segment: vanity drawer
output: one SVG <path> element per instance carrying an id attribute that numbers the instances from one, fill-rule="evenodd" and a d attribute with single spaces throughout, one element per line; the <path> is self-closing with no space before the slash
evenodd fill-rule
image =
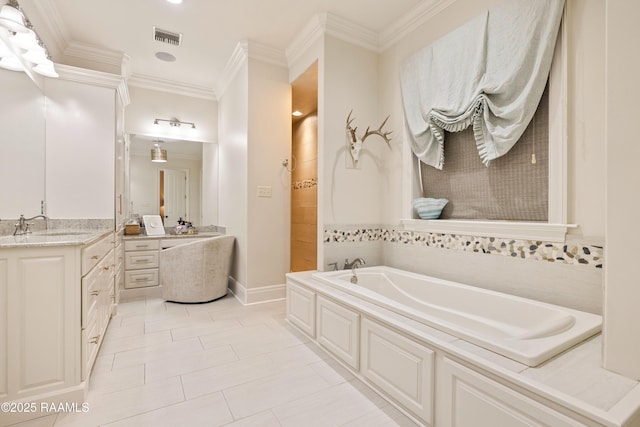
<path id="1" fill-rule="evenodd" d="M 96 242 L 82 249 L 82 276 L 86 275 L 114 246 L 115 239 L 114 237 L 114 233 L 110 233 Z"/>
<path id="2" fill-rule="evenodd" d="M 155 268 L 158 268 L 159 253 L 156 251 L 139 251 L 135 252 L 125 252 L 125 270 L 131 270 Z"/>
<path id="3" fill-rule="evenodd" d="M 160 241 L 156 239 L 152 240 L 125 240 L 125 251 L 135 251 L 152 250 L 156 250 L 160 248 Z"/>
<path id="4" fill-rule="evenodd" d="M 158 269 L 147 269 L 145 270 L 141 270 L 125 271 L 125 289 L 130 289 L 153 286 L 158 286 Z"/>
<path id="5" fill-rule="evenodd" d="M 108 296 L 113 285 L 114 270 L 114 254 L 112 249 L 109 254 L 102 259 L 86 276 L 82 278 L 81 307 L 82 311 L 81 316 L 82 327 L 87 329 L 89 321 L 100 302 L 107 294 Z"/>

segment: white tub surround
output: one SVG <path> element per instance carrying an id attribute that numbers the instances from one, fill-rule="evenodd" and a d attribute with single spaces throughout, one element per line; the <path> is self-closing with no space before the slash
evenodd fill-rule
<path id="1" fill-rule="evenodd" d="M 369 301 L 361 294 L 347 292 L 349 287 L 331 285 L 314 277 L 315 271 L 287 274 L 287 319 L 366 384 L 420 424 L 429 426 L 484 427 L 527 425 L 632 427 L 640 424 L 640 383 L 602 368 L 601 351 L 602 340 L 600 334 L 578 344 L 536 367 L 530 367 L 468 341 Z M 456 299 L 459 295 L 439 291 L 434 297 L 441 304 L 449 297 Z M 485 294 L 471 296 L 465 301 L 481 306 Z M 366 283 L 366 268 L 357 271 L 360 283 Z M 341 271 L 336 276 L 352 273 Z M 523 334 L 519 329 L 514 335 Z"/>
<path id="2" fill-rule="evenodd" d="M 479 288 L 387 267 L 369 267 L 355 270 L 357 285 L 350 282 L 354 274 L 349 271 L 314 273 L 314 278 L 374 304 L 380 305 L 392 311 L 530 366 L 536 366 L 572 346 L 599 332 L 603 321 L 600 316 Z"/>

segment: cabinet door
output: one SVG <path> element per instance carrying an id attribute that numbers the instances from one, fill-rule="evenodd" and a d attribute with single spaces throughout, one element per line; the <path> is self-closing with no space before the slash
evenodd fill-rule
<path id="1" fill-rule="evenodd" d="M 553 410 L 513 390 L 445 357 L 440 367 L 442 375 L 442 387 L 439 391 L 438 398 L 443 400 L 439 404 L 438 421 L 442 426 L 461 427 L 529 427 L 533 426 L 574 427 L 584 425 Z"/>
<path id="2" fill-rule="evenodd" d="M 287 281 L 287 319 L 293 324 L 312 337 L 315 337 L 315 293 L 307 289 Z"/>
<path id="3" fill-rule="evenodd" d="M 429 425 L 433 425 L 434 387 L 434 352 L 421 344 L 366 318 L 362 320 L 361 372 L 371 384 L 383 393 L 389 396 Z"/>
<path id="4" fill-rule="evenodd" d="M 8 299 L 9 277 L 9 260 L 5 257 L 0 257 L 0 313 L 8 313 L 9 308 Z M 5 358 L 7 357 L 8 345 L 8 320 L 6 315 L 0 315 L 0 357 Z M 7 363 L 0 363 L 0 400 L 8 394 L 8 386 Z"/>
<path id="5" fill-rule="evenodd" d="M 316 334 L 318 342 L 324 347 L 341 360 L 356 370 L 359 370 L 359 343 L 360 315 L 319 295 L 317 298 L 317 329 Z"/>
<path id="6" fill-rule="evenodd" d="M 74 377 L 77 369 L 80 323 L 80 289 L 78 275 L 72 272 L 80 270 L 76 263 L 73 249 L 64 250 L 57 248 L 52 250 L 44 249 L 18 251 L 13 261 L 13 278 L 10 271 L 9 292 L 11 303 L 8 311 L 9 317 L 9 340 L 7 348 L 8 353 L 10 393 L 14 396 L 28 396 L 73 385 L 79 378 Z"/>

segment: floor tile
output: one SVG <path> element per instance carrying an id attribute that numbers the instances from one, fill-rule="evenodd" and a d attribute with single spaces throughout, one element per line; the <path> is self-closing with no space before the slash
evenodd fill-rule
<path id="1" fill-rule="evenodd" d="M 228 345 L 223 347 L 218 347 L 185 355 L 151 361 L 145 364 L 145 377 L 147 383 L 169 377 L 181 375 L 203 370 L 214 366 L 224 364 L 238 360 L 238 357 L 233 349 Z"/>
<path id="2" fill-rule="evenodd" d="M 358 381 L 340 384 L 304 397 L 292 400 L 274 408 L 273 412 L 284 427 L 311 426 L 339 426 L 376 411 L 387 405 L 386 401 L 366 389 Z"/>
<path id="3" fill-rule="evenodd" d="M 104 425 L 104 427 L 204 427 L 212 427 L 221 426 L 233 421 L 233 418 L 221 393 L 215 393 L 190 400 L 185 401 L 112 423 Z"/>
<path id="4" fill-rule="evenodd" d="M 237 386 L 243 384 L 271 375 L 281 369 L 274 365 L 270 359 L 263 357 L 255 357 L 257 358 L 244 359 L 191 373 L 187 374 L 181 376 L 185 395 L 187 399 Z"/>
<path id="5" fill-rule="evenodd" d="M 85 413 L 58 414 L 17 425 L 21 427 L 51 427 L 196 426 L 269 427 L 321 425 L 326 426 L 413 426 L 412 421 L 387 403 L 356 379 L 352 374 L 299 331 L 285 321 L 285 301 L 243 307 L 232 295 L 206 304 L 179 304 L 166 302 L 158 298 L 120 303 L 117 314 L 111 321 L 93 369 L 88 396 L 89 411 Z"/>
<path id="6" fill-rule="evenodd" d="M 163 359 L 167 359 L 179 357 L 201 352 L 203 348 L 198 338 L 194 338 L 177 342 L 169 341 L 164 342 L 130 350 L 117 352 L 114 356 L 113 369 L 116 370 L 135 365 L 139 365 Z"/>
<path id="7" fill-rule="evenodd" d="M 247 417 L 225 425 L 225 427 L 281 427 L 281 425 L 278 421 L 274 414 L 270 411 L 266 411 L 261 413 Z"/>
<path id="8" fill-rule="evenodd" d="M 241 418 L 261 412 L 265 410 L 315 393 L 330 386 L 309 367 L 305 366 L 279 372 L 268 377 L 259 379 L 242 385 L 224 390 L 223 392 L 234 417 Z"/>
<path id="9" fill-rule="evenodd" d="M 89 393 L 87 400 L 90 409 L 85 413 L 62 413 L 58 415 L 55 427 L 88 427 L 99 426 L 177 403 L 185 400 L 179 377 L 172 377 L 167 380 L 108 394 Z"/>

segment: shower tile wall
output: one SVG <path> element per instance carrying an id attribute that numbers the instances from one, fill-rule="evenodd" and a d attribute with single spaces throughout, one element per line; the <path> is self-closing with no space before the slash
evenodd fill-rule
<path id="1" fill-rule="evenodd" d="M 300 271 L 316 269 L 317 259 L 317 134 L 317 114 L 313 114 L 293 123 L 292 146 L 292 156 L 291 167 L 294 168 L 292 172 L 291 203 L 291 271 Z"/>

